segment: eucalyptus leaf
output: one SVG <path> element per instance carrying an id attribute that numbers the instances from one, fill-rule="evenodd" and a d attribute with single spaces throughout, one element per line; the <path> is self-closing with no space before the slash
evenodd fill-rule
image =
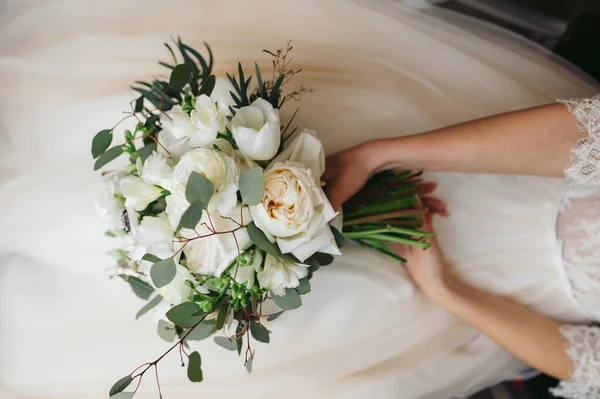
<path id="1" fill-rule="evenodd" d="M 120 392 L 110 397 L 110 399 L 131 399 L 134 397 L 135 393 L 136 392 Z"/>
<path id="2" fill-rule="evenodd" d="M 254 339 L 260 342 L 264 343 L 268 343 L 270 342 L 269 331 L 263 326 L 259 323 L 254 321 L 250 323 L 250 331 Z"/>
<path id="3" fill-rule="evenodd" d="M 186 338 L 186 341 L 199 341 L 207 338 L 212 335 L 215 331 L 215 324 L 214 320 L 206 320 L 198 325 Z"/>
<path id="4" fill-rule="evenodd" d="M 187 373 L 189 380 L 193 382 L 201 382 L 203 379 L 203 375 L 201 367 L 201 359 L 200 355 L 196 350 L 189 355 Z"/>
<path id="5" fill-rule="evenodd" d="M 149 262 L 155 263 L 161 260 L 160 258 L 150 253 L 146 253 L 142 258 L 142 260 L 151 261 Z"/>
<path id="6" fill-rule="evenodd" d="M 157 295 L 137 312 L 136 315 L 136 320 L 158 305 L 158 304 L 162 302 L 162 296 L 158 295 Z"/>
<path id="7" fill-rule="evenodd" d="M 109 392 L 109 396 L 111 396 L 115 395 L 120 392 L 121 392 L 129 386 L 132 381 L 132 379 L 131 375 L 127 375 L 116 382 L 112 387 Z"/>
<path id="8" fill-rule="evenodd" d="M 248 373 L 250 373 L 252 372 L 253 360 L 253 356 L 255 355 L 253 355 L 247 360 L 246 365 L 246 369 Z"/>
<path id="9" fill-rule="evenodd" d="M 98 158 L 101 155 L 106 151 L 112 142 L 113 138 L 112 130 L 108 129 L 104 129 L 106 130 L 102 130 L 95 135 L 92 141 L 91 153 L 94 159 Z"/>
<path id="10" fill-rule="evenodd" d="M 169 86 L 176 89 L 181 90 L 188 82 L 192 76 L 193 68 L 190 64 L 178 64 L 172 71 L 170 77 Z"/>
<path id="11" fill-rule="evenodd" d="M 115 159 L 123 153 L 123 148 L 120 144 L 109 149 L 100 155 L 97 159 L 94 165 L 94 170 L 98 170 L 104 166 L 108 163 Z"/>
<path id="12" fill-rule="evenodd" d="M 158 288 L 164 287 L 172 281 L 176 277 L 177 270 L 175 262 L 173 258 L 166 258 L 168 259 L 161 260 L 153 264 L 150 270 L 150 274 L 153 284 Z"/>
<path id="13" fill-rule="evenodd" d="M 184 303 L 177 305 L 173 307 L 166 313 L 166 317 L 176 325 L 180 327 L 192 327 L 206 317 L 206 314 L 203 312 L 198 304 L 190 302 L 184 302 Z"/>
<path id="14" fill-rule="evenodd" d="M 181 217 L 180 224 L 181 227 L 190 229 L 194 229 L 200 221 L 202 217 L 203 212 L 207 207 L 206 203 L 200 201 L 196 201 L 191 203 L 191 204 Z"/>
<path id="15" fill-rule="evenodd" d="M 139 278 L 135 276 L 122 274 L 118 276 L 125 281 L 129 283 L 134 293 L 141 299 L 148 300 L 150 296 L 154 291 L 154 290 L 150 285 Z"/>
<path id="16" fill-rule="evenodd" d="M 267 321 L 273 321 L 280 317 L 285 312 L 283 309 L 282 311 L 272 314 L 268 316 L 267 317 Z"/>
<path id="17" fill-rule="evenodd" d="M 347 241 L 342 233 L 336 228 L 332 226 L 330 226 L 331 231 L 334 236 L 336 244 L 339 248 L 343 248 L 346 244 Z"/>
<path id="18" fill-rule="evenodd" d="M 200 89 L 199 94 L 200 95 L 204 95 L 202 94 L 209 96 L 211 95 L 214 89 L 216 82 L 216 77 L 213 75 L 209 75 L 204 81 Z"/>
<path id="19" fill-rule="evenodd" d="M 214 338 L 214 342 L 218 345 L 230 351 L 235 351 L 237 348 L 237 344 L 235 340 L 236 339 L 233 339 L 221 336 L 219 336 Z"/>
<path id="20" fill-rule="evenodd" d="M 229 303 L 225 302 L 220 306 L 219 310 L 215 326 L 216 326 L 216 330 L 221 330 L 224 326 L 229 308 Z"/>
<path id="21" fill-rule="evenodd" d="M 143 163 L 154 151 L 157 151 L 157 143 L 153 141 L 145 146 L 136 151 Z"/>
<path id="22" fill-rule="evenodd" d="M 191 203 L 198 201 L 208 204 L 210 201 L 214 193 L 214 186 L 212 182 L 207 178 L 203 175 L 196 172 L 192 172 L 187 182 L 185 195 L 187 200 Z"/>
<path id="23" fill-rule="evenodd" d="M 247 230 L 250 240 L 258 247 L 263 250 L 267 253 L 273 256 L 281 257 L 281 252 L 279 248 L 275 243 L 271 243 L 268 239 L 264 232 L 259 228 L 253 222 L 247 225 Z"/>
<path id="24" fill-rule="evenodd" d="M 325 266 L 329 265 L 333 262 L 334 258 L 333 255 L 317 252 L 310 257 L 315 260 L 319 263 L 320 266 Z"/>
<path id="25" fill-rule="evenodd" d="M 175 338 L 176 336 L 176 332 L 174 326 L 163 320 L 162 319 L 158 321 L 157 330 L 157 332 L 160 338 L 168 342 L 172 342 Z"/>
<path id="26" fill-rule="evenodd" d="M 304 279 L 299 280 L 299 284 L 300 283 L 298 287 L 296 287 L 296 291 L 301 295 L 304 295 L 310 292 L 311 289 L 309 280 L 306 278 L 302 278 Z"/>
<path id="27" fill-rule="evenodd" d="M 278 296 L 274 295 L 272 298 L 274 302 L 277 306 L 283 310 L 292 310 L 298 308 L 302 305 L 302 302 L 299 294 L 296 290 L 287 288 L 285 296 Z"/>
<path id="28" fill-rule="evenodd" d="M 235 338 L 236 348 L 239 356 L 241 354 L 243 343 L 243 335 L 242 333 L 244 329 L 245 325 L 246 324 L 239 321 L 237 326 L 236 329 L 236 336 Z"/>
<path id="29" fill-rule="evenodd" d="M 137 99 L 136 100 L 134 108 L 134 112 L 137 113 L 141 112 L 143 109 L 143 102 L 144 98 L 145 97 L 141 96 Z"/>
<path id="30" fill-rule="evenodd" d="M 263 200 L 263 193 L 264 177 L 262 168 L 258 167 L 248 169 L 242 173 L 239 178 L 239 188 L 243 203 L 247 205 L 257 205 Z"/>

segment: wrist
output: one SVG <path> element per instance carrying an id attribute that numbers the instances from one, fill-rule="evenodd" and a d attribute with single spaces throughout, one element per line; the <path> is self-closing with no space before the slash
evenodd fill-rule
<path id="1" fill-rule="evenodd" d="M 435 289 L 425 293 L 430 299 L 442 306 L 447 307 L 451 306 L 451 304 L 456 302 L 465 295 L 464 294 L 466 284 L 452 274 L 443 276 Z"/>
<path id="2" fill-rule="evenodd" d="M 403 150 L 402 146 L 397 145 L 397 142 L 403 138 L 389 138 L 387 139 L 378 139 L 372 140 L 363 144 L 365 153 L 368 154 L 365 160 L 368 168 L 371 172 L 372 175 L 387 169 L 403 167 L 405 166 L 403 160 Z"/>

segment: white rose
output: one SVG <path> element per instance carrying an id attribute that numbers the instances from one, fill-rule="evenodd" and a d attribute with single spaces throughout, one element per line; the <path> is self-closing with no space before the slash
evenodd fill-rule
<path id="1" fill-rule="evenodd" d="M 200 274 L 219 277 L 235 259 L 238 255 L 252 245 L 246 228 L 241 228 L 234 232 L 226 234 L 217 234 L 191 241 L 183 248 L 189 269 Z M 211 213 L 210 220 L 205 212 L 196 229 L 198 236 L 193 230 L 183 229 L 181 235 L 185 238 L 192 238 L 211 234 L 208 226 L 214 227 L 214 231 L 219 232 L 231 231 L 236 229 L 240 226 L 231 219 L 222 217 L 219 212 Z M 246 207 L 243 207 L 243 223 L 248 225 L 252 220 Z M 231 218 L 240 223 L 240 206 L 237 206 L 231 214 Z"/>
<path id="2" fill-rule="evenodd" d="M 125 172 L 109 173 L 104 177 L 101 191 L 99 196 L 96 201 L 96 206 L 99 213 L 104 220 L 110 230 L 118 230 L 123 229 L 122 219 L 125 208 L 121 190 L 120 189 L 120 179 L 125 176 Z"/>
<path id="3" fill-rule="evenodd" d="M 138 165 L 138 173 L 144 182 L 162 187 L 169 191 L 171 187 L 170 175 L 171 175 L 172 168 L 169 164 L 167 159 L 157 152 L 153 152 L 146 160 L 143 164 L 143 166 Z"/>
<path id="4" fill-rule="evenodd" d="M 325 155 L 324 148 L 315 131 L 305 129 L 297 135 L 273 161 L 273 163 L 287 161 L 292 161 L 301 163 L 312 170 L 313 175 L 316 179 L 320 179 L 325 170 Z"/>
<path id="5" fill-rule="evenodd" d="M 185 302 L 187 298 L 192 292 L 191 288 L 186 285 L 184 281 L 189 280 L 193 281 L 195 280 L 190 271 L 176 261 L 176 274 L 173 280 L 168 284 L 160 288 L 155 287 L 150 276 L 150 270 L 153 264 L 153 263 L 145 260 L 140 262 L 140 271 L 148 276 L 148 283 L 153 286 L 158 294 L 162 296 L 166 301 L 172 305 L 176 305 Z M 172 252 L 168 252 L 154 251 L 150 252 L 161 259 L 166 259 L 174 255 Z"/>
<path id="6" fill-rule="evenodd" d="M 240 266 L 231 268 L 230 275 L 240 284 L 245 284 L 247 289 L 251 289 L 255 282 L 256 273 L 259 269 L 262 263 L 263 257 L 262 253 L 259 250 L 253 249 L 249 251 L 246 251 L 240 258 Z"/>
<path id="7" fill-rule="evenodd" d="M 235 89 L 232 84 L 229 80 L 221 77 L 217 77 L 213 90 L 210 97 L 217 105 L 221 112 L 224 116 L 228 117 L 232 116 L 230 108 L 236 105 L 231 95 L 231 92 L 236 93 Z"/>
<path id="8" fill-rule="evenodd" d="M 299 280 L 308 275 L 308 265 L 298 264 L 267 254 L 264 264 L 264 268 L 257 273 L 257 277 L 261 288 L 269 289 L 274 295 L 283 296 L 286 288 L 295 288 L 299 286 Z"/>
<path id="9" fill-rule="evenodd" d="M 233 150 L 231 153 L 231 157 L 233 158 L 235 162 L 238 166 L 240 173 L 240 174 L 248 169 L 256 167 L 260 166 L 259 165 L 243 154 L 241 151 L 237 150 Z"/>
<path id="10" fill-rule="evenodd" d="M 190 113 L 191 122 L 197 129 L 190 137 L 190 145 L 193 147 L 202 147 L 213 143 L 217 138 L 217 133 L 225 131 L 225 120 L 223 114 L 212 99 L 205 95 L 201 95 L 196 100 L 195 109 Z"/>
<path id="11" fill-rule="evenodd" d="M 249 207 L 255 223 L 271 240 L 276 242 L 283 253 L 291 253 L 302 262 L 316 252 L 322 252 L 337 255 L 341 254 L 335 243 L 335 239 L 328 224 L 336 215 L 328 200 L 320 186 L 313 178 L 311 169 L 307 169 L 301 164 L 287 161 L 273 164 L 264 174 L 264 193 L 263 200 L 257 205 Z"/>
<path id="12" fill-rule="evenodd" d="M 199 148 L 190 151 L 180 158 L 179 163 L 175 166 L 171 175 L 171 195 L 166 197 L 167 206 L 166 210 L 170 221 L 173 226 L 178 225 L 183 214 L 190 205 L 185 196 L 187 182 L 191 173 L 196 172 L 204 176 L 214 184 L 214 194 L 208 206 L 208 212 L 218 211 L 223 215 L 227 215 L 236 206 L 239 173 L 238 168 L 233 159 L 221 151 L 210 149 Z"/>
<path id="13" fill-rule="evenodd" d="M 131 207 L 138 211 L 142 211 L 152 202 L 159 198 L 162 194 L 162 189 L 154 185 L 144 182 L 144 180 L 139 177 L 133 175 L 129 175 L 122 179 L 120 183 L 120 188 L 123 194 L 126 199 L 125 204 L 126 207 Z"/>
<path id="14" fill-rule="evenodd" d="M 231 127 L 233 136 L 239 148 L 245 155 L 254 160 L 269 160 L 275 156 L 279 148 L 281 140 L 279 111 L 273 108 L 271 104 L 260 97 L 252 103 L 252 105 L 240 108 L 236 113 L 231 122 Z"/>
<path id="15" fill-rule="evenodd" d="M 164 156 L 170 157 L 172 159 L 176 162 L 187 152 L 192 149 L 189 144 L 189 140 L 185 138 L 183 139 L 179 139 L 174 136 L 173 133 L 165 128 L 159 132 L 157 138 L 160 144 L 157 148 L 158 152 Z M 166 119 L 164 116 L 160 120 Z M 163 120 L 163 127 L 165 122 Z"/>
<path id="16" fill-rule="evenodd" d="M 173 238 L 174 232 L 167 218 L 166 213 L 163 213 L 156 217 L 147 216 L 143 218 L 136 230 L 133 234 L 135 242 L 135 247 L 130 255 L 133 260 L 139 260 L 151 249 L 155 251 L 166 252 L 173 251 Z"/>

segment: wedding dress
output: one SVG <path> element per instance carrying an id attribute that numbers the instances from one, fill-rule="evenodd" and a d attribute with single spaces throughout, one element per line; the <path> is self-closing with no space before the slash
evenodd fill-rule
<path id="1" fill-rule="evenodd" d="M 224 74 L 241 61 L 250 73 L 254 60 L 267 69 L 270 61 L 262 49 L 275 49 L 294 39 L 293 64 L 303 70 L 296 81 L 315 91 L 304 96 L 296 124 L 318 131 L 329 153 L 369 139 L 418 132 L 474 118 L 551 102 L 557 98 L 590 97 L 597 89 L 585 75 L 534 46 L 503 32 L 464 19 L 429 15 L 393 1 L 191 1 L 4 1 L 0 6 L 0 127 L 0 398 L 88 399 L 107 397 L 109 385 L 139 365 L 160 355 L 168 346 L 155 335 L 156 325 L 150 314 L 134 322 L 133 315 L 143 305 L 124 282 L 109 280 L 106 270 L 114 261 L 104 253 L 119 244 L 103 235 L 103 226 L 93 207 L 102 179 L 93 171 L 89 149 L 92 136 L 118 119 L 132 97 L 127 84 L 164 72 L 155 61 L 166 57 L 162 42 L 177 34 L 197 49 L 207 40 L 216 55 L 215 73 Z M 413 285 L 402 267 L 372 251 L 351 247 L 330 266 L 317 272 L 301 309 L 286 313 L 267 327 L 273 332 L 270 345 L 257 344 L 253 374 L 245 372 L 241 359 L 206 340 L 196 345 L 203 356 L 204 383 L 189 383 L 175 353 L 158 366 L 165 399 L 208 397 L 231 398 L 456 398 L 505 379 L 531 375 L 527 367 L 483 335 L 428 301 Z M 575 395 L 586 384 L 599 380 L 593 350 L 597 329 L 572 326 L 597 320 L 600 291 L 593 237 L 598 237 L 597 211 L 591 206 L 594 188 L 569 189 L 564 179 L 448 173 L 428 175 L 428 179 L 440 182 L 438 196 L 448 203 L 451 217 L 435 221 L 443 252 L 463 278 L 479 287 L 505 295 L 568 324 L 564 333 L 571 338 L 569 350 L 579 371 L 562 389 Z M 154 379 L 147 375 L 136 398 L 157 398 Z M 597 147 L 597 134 L 576 148 L 575 155 Z M 586 116 L 581 102 L 571 102 L 572 112 Z M 585 160 L 599 160 L 588 155 L 574 159 L 570 172 Z M 586 173 L 572 172 L 570 180 L 579 183 Z M 288 120 L 295 106 L 283 110 L 283 120 Z M 585 132 L 589 122 L 580 120 Z"/>

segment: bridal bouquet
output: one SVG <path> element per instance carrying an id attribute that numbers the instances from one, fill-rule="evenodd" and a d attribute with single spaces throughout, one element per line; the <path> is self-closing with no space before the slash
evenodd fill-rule
<path id="1" fill-rule="evenodd" d="M 423 210 L 419 200 L 419 174 L 387 172 L 374 176 L 364 189 L 345 205 L 345 220 L 332 208 L 321 187 L 321 177 L 325 168 L 324 148 L 313 130 L 291 128 L 294 117 L 283 125 L 278 110 L 291 100 L 297 100 L 306 89 L 301 86 L 284 95 L 283 88 L 299 70 L 289 69 L 291 46 L 273 52 L 273 76 L 265 81 L 257 63 L 254 68 L 255 77 L 246 76 L 240 63 L 236 75 L 212 76 L 213 55 L 206 44 L 207 58 L 178 39 L 175 43 L 181 63 L 170 45 L 165 43 L 173 58 L 172 64 L 160 62 L 171 71 L 169 78 L 157 78 L 149 83 L 137 81 L 132 88 L 141 95 L 132 102 L 125 118 L 134 121 L 135 126 L 124 132 L 122 143 L 111 146 L 117 126 L 98 132 L 91 143 L 96 171 L 117 158 L 122 158 L 119 169 L 103 171 L 105 186 L 98 205 L 111 227 L 107 235 L 125 238 L 123 248 L 111 252 L 117 259 L 117 275 L 130 284 L 135 294 L 148 302 L 137 314 L 136 319 L 156 307 L 159 313 L 158 332 L 161 338 L 175 343 L 155 361 L 146 363 L 118 381 L 110 391 L 110 398 L 131 398 L 137 390 L 124 391 L 134 380 L 138 386 L 146 372 L 154 367 L 158 378 L 157 362 L 176 347 L 187 360 L 187 375 L 192 382 L 200 382 L 203 378 L 200 353 L 189 350 L 189 343 L 213 336 L 216 344 L 244 356 L 246 369 L 250 372 L 255 355 L 252 340 L 268 344 L 271 335 L 263 321 L 272 321 L 284 311 L 298 308 L 302 303 L 301 297 L 310 291 L 310 280 L 320 267 L 330 263 L 348 238 L 400 260 L 388 247 L 389 242 L 405 243 L 427 247 L 425 240 L 431 234 L 419 231 Z M 267 314 L 262 307 L 267 300 L 282 311 Z"/>

